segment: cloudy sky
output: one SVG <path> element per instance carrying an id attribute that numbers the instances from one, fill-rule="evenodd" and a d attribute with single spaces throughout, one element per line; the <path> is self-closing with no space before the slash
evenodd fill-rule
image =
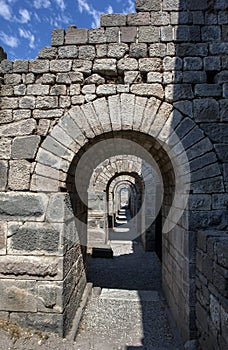
<path id="1" fill-rule="evenodd" d="M 0 44 L 7 53 L 8 59 L 14 60 L 17 59 L 32 59 L 36 57 L 40 49 L 51 44 L 51 32 L 53 28 L 65 28 L 69 25 L 73 24 L 80 28 L 94 28 L 99 26 L 101 13 L 128 13 L 135 12 L 135 0 L 0 0 Z"/>

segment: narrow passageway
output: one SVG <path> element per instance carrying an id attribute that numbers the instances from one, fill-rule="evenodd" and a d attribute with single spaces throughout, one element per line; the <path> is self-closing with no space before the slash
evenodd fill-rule
<path id="1" fill-rule="evenodd" d="M 182 349 L 175 330 L 168 316 L 166 304 L 162 294 L 161 281 L 161 266 L 160 261 L 154 252 L 145 252 L 139 238 L 132 240 L 125 238 L 133 228 L 131 225 L 131 217 L 128 208 L 121 208 L 118 213 L 116 220 L 115 227 L 111 230 L 110 243 L 113 250 L 113 259 L 96 258 L 88 257 L 88 282 L 93 282 L 93 288 L 91 297 L 86 307 L 79 329 L 76 340 L 78 345 L 78 349 L 83 350 L 92 349 L 96 350 L 127 349 L 152 349 L 156 350 L 169 349 Z"/>

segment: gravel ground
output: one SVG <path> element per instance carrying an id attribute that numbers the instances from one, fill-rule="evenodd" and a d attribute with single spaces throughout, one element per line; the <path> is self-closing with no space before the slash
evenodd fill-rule
<path id="1" fill-rule="evenodd" d="M 99 296 L 99 288 L 94 288 L 92 296 L 85 310 L 76 340 L 80 350 L 121 349 L 131 349 L 160 350 L 165 349 L 169 350 L 180 349 L 184 349 L 179 344 L 169 324 L 166 309 L 166 305 L 161 293 L 161 265 L 155 253 L 148 252 L 144 252 L 142 246 L 137 242 L 124 242 L 112 241 L 111 243 L 114 253 L 114 259 L 90 258 L 88 262 L 88 279 L 94 286 L 101 287 Z M 144 294 L 150 291 L 154 292 L 156 297 L 146 298 Z M 130 297 L 132 292 L 135 297 Z"/>

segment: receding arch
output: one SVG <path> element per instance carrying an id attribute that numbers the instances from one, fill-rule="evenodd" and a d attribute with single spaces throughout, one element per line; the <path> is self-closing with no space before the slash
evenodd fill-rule
<path id="1" fill-rule="evenodd" d="M 53 193 L 61 191 L 69 191 L 71 207 L 78 220 L 71 225 L 71 229 L 63 229 L 68 232 L 64 237 L 64 249 L 66 255 L 70 251 L 72 238 L 70 234 L 76 230 L 79 238 L 86 236 L 85 227 L 87 216 L 87 207 L 79 199 L 75 190 L 74 178 L 75 170 L 80 159 L 83 154 L 101 141 L 119 138 L 130 140 L 140 145 L 153 156 L 161 172 L 164 185 L 164 197 L 162 209 L 162 222 L 167 224 L 163 231 L 163 245 L 164 257 L 162 266 L 163 274 L 163 286 L 166 297 L 177 324 L 187 333 L 191 318 L 194 317 L 195 305 L 193 301 L 194 277 L 194 241 L 200 218 L 200 211 L 187 210 L 197 204 L 197 194 L 207 194 L 212 187 L 216 188 L 216 192 L 224 192 L 223 180 L 213 145 L 203 132 L 191 118 L 184 116 L 170 104 L 154 98 L 140 97 L 133 94 L 120 94 L 105 98 L 99 98 L 82 106 L 72 107 L 61 119 L 46 138 L 38 151 L 32 179 L 32 190 Z M 210 219 L 212 214 L 204 203 L 200 208 Z M 205 172 L 208 176 L 205 181 Z M 182 271 L 185 271 L 184 277 Z"/>

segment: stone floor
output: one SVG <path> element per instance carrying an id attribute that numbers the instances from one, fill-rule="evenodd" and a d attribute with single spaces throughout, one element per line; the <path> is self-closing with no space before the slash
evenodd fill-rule
<path id="1" fill-rule="evenodd" d="M 118 240 L 112 240 L 111 244 L 114 254 L 113 259 L 91 258 L 88 259 L 88 279 L 94 286 L 91 298 L 85 310 L 76 339 L 76 344 L 80 350 L 143 349 L 147 350 L 178 349 L 183 349 L 179 339 L 170 319 L 165 301 L 162 295 L 161 284 L 161 267 L 160 262 L 155 253 L 148 252 L 144 252 L 142 246 L 139 241 L 119 240 L 121 230 L 118 224 Z M 126 236 L 126 229 L 121 234 Z M 115 238 L 114 234 L 111 238 Z"/>

